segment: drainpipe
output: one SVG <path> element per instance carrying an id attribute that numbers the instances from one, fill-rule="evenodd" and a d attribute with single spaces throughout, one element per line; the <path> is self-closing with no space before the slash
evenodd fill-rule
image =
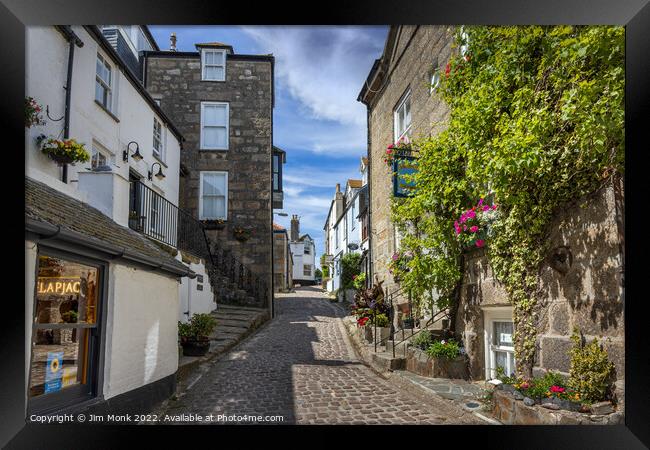
<path id="1" fill-rule="evenodd" d="M 70 118 L 72 73 L 73 69 L 74 53 L 75 45 L 81 48 L 84 44 L 76 34 L 72 31 L 71 26 L 67 25 L 59 27 L 59 29 L 69 43 L 69 47 L 66 84 L 65 88 L 66 92 L 65 99 L 65 111 L 64 120 L 63 139 L 69 139 Z M 64 183 L 68 183 L 68 165 L 63 165 L 62 180 Z"/>
<path id="2" fill-rule="evenodd" d="M 372 176 L 371 169 L 372 171 L 371 146 L 371 133 L 370 128 L 371 122 L 370 105 L 366 103 L 367 111 L 367 147 L 368 169 L 367 167 L 368 175 L 368 212 L 367 210 L 368 218 L 368 272 L 367 277 L 371 286 L 372 286 L 373 274 L 373 259 L 372 218 Z"/>

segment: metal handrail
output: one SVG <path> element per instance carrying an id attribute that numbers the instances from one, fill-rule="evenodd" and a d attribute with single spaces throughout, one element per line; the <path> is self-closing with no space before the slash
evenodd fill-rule
<path id="1" fill-rule="evenodd" d="M 394 315 L 393 300 L 396 296 L 404 291 L 404 287 L 399 287 L 401 288 L 394 292 L 389 297 L 389 306 L 390 333 L 388 337 L 377 341 L 376 325 L 376 321 L 374 321 L 375 328 L 374 337 L 374 351 L 377 352 L 377 346 L 392 339 L 393 343 L 392 348 L 393 358 L 395 358 L 395 350 L 396 346 L 402 344 L 408 339 L 412 338 L 423 331 L 428 330 L 428 327 L 432 325 L 448 315 L 446 310 L 439 311 L 428 320 L 427 320 L 422 328 L 416 332 L 413 332 L 414 320 L 411 329 L 411 335 L 405 338 L 405 328 L 401 327 L 397 332 L 402 331 L 402 338 L 399 342 L 395 342 Z M 409 308 L 409 316 L 413 321 L 412 308 Z M 411 293 L 409 289 L 409 305 L 411 302 Z"/>

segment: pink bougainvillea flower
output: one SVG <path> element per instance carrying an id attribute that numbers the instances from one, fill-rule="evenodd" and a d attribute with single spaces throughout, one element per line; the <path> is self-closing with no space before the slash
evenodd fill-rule
<path id="1" fill-rule="evenodd" d="M 483 198 L 481 198 L 478 203 L 477 205 L 478 207 L 482 206 L 483 202 Z"/>
<path id="2" fill-rule="evenodd" d="M 475 225 L 471 227 L 470 230 L 470 231 L 474 233 L 478 231 L 478 226 Z"/>
<path id="3" fill-rule="evenodd" d="M 475 243 L 476 247 L 480 247 L 479 248 L 484 246 L 485 245 L 485 241 L 480 239 L 477 239 Z"/>
<path id="4" fill-rule="evenodd" d="M 489 210 L 492 208 L 488 205 L 484 205 L 482 208 L 482 212 L 483 210 L 484 212 Z"/>
<path id="5" fill-rule="evenodd" d="M 468 212 L 467 217 L 472 219 L 476 217 L 476 214 L 474 210 L 472 210 Z"/>
<path id="6" fill-rule="evenodd" d="M 466 231 L 467 229 L 467 225 L 463 225 L 463 230 Z"/>

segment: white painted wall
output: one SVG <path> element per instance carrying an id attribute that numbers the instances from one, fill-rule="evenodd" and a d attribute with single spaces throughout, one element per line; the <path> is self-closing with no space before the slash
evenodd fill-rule
<path id="1" fill-rule="evenodd" d="M 177 328 L 179 304 L 179 284 L 178 279 L 141 269 L 120 264 L 111 264 L 110 269 L 107 316 L 105 366 L 103 391 L 106 399 L 137 388 L 175 373 L 178 366 L 178 333 Z"/>
<path id="2" fill-rule="evenodd" d="M 128 181 L 130 167 L 143 177 L 146 185 L 157 187 L 166 199 L 177 205 L 179 188 L 180 144 L 155 111 L 108 56 L 82 26 L 72 26 L 74 31 L 84 43 L 83 48 L 75 47 L 71 96 L 70 137 L 85 144 L 90 154 L 94 140 L 111 153 L 111 165 L 112 171 Z M 26 28 L 26 95 L 33 97 L 44 108 L 48 105 L 53 118 L 63 117 L 65 104 L 65 91 L 63 87 L 66 82 L 68 54 L 68 43 L 53 26 L 31 26 Z M 35 137 L 41 134 L 62 138 L 63 120 L 55 122 L 47 118 L 43 112 L 47 124 L 26 129 L 25 155 L 29 176 L 46 183 L 53 179 L 61 179 L 61 169 L 37 148 Z M 96 60 L 98 51 L 111 64 L 117 93 L 117 121 L 95 103 L 95 86 Z M 148 169 L 158 160 L 153 157 L 153 120 L 156 116 L 163 124 L 163 138 L 165 149 L 163 172 L 166 176 L 161 182 L 154 177 L 152 181 L 147 180 Z M 114 195 L 115 205 L 111 208 L 117 215 L 113 218 L 120 224 L 128 223 L 128 196 Z M 129 141 L 137 141 L 143 160 L 137 162 L 130 157 L 128 162 L 123 162 L 122 153 Z M 78 172 L 87 172 L 89 162 L 68 167 L 69 187 L 76 187 L 78 183 Z M 70 191 L 60 182 L 52 185 L 57 189 Z M 100 196 L 95 195 L 87 199 L 93 204 Z M 86 189 L 97 188 L 93 183 L 85 183 Z M 126 210 L 127 217 L 122 217 Z"/>
<path id="3" fill-rule="evenodd" d="M 215 310 L 217 306 L 205 265 L 202 260 L 199 264 L 189 263 L 189 268 L 199 276 L 203 276 L 203 282 L 199 283 L 197 278 L 192 279 L 188 277 L 183 277 L 179 286 L 179 291 L 180 305 L 178 315 L 178 320 L 182 322 L 187 322 L 192 315 L 196 313 L 208 313 Z M 202 284 L 203 290 L 201 291 L 197 289 L 197 284 Z M 181 261 L 180 252 L 176 259 Z M 189 315 L 184 313 L 189 311 Z"/>
<path id="4" fill-rule="evenodd" d="M 292 275 L 294 282 L 298 283 L 302 280 L 306 280 L 313 281 L 315 278 L 316 260 L 315 255 L 315 243 L 307 238 L 303 241 L 294 241 L 290 242 L 290 246 L 293 257 Z M 305 263 L 311 265 L 311 276 L 304 275 L 304 267 Z M 309 245 L 311 249 L 309 254 L 304 254 L 305 244 Z"/>

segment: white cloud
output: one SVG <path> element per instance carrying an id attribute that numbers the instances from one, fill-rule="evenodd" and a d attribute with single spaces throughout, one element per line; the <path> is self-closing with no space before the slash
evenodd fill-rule
<path id="1" fill-rule="evenodd" d="M 274 54 L 276 58 L 276 75 L 292 96 L 300 101 L 311 113 L 314 118 L 332 120 L 347 125 L 365 127 L 366 107 L 356 100 L 375 58 L 379 56 L 383 47 L 382 29 L 367 27 L 284 26 L 256 27 L 242 27 L 243 31 L 253 38 L 263 50 Z"/>

